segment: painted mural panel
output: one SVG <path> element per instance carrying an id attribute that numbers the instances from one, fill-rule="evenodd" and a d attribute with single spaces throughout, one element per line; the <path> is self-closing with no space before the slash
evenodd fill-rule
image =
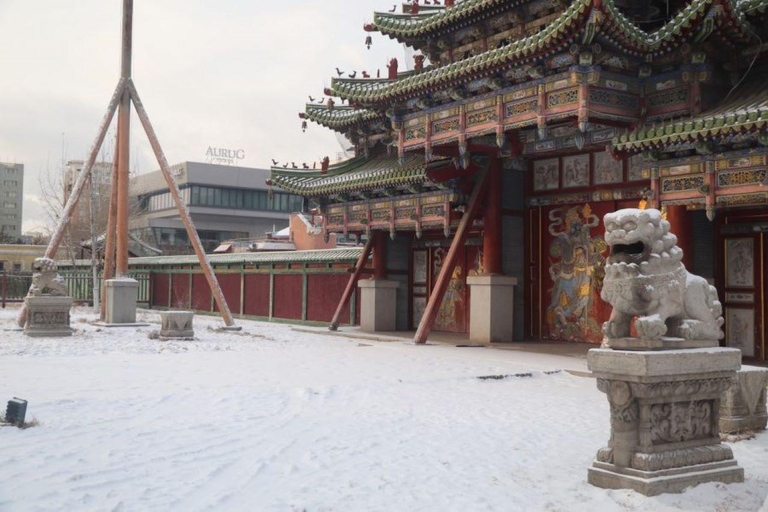
<path id="1" fill-rule="evenodd" d="M 726 287 L 754 287 L 754 263 L 753 259 L 754 249 L 754 242 L 752 238 L 731 238 L 726 241 Z"/>
<path id="2" fill-rule="evenodd" d="M 614 184 L 623 182 L 623 170 L 622 161 L 614 159 L 611 155 L 606 152 L 598 152 L 594 154 L 594 183 L 597 185 Z"/>
<path id="3" fill-rule="evenodd" d="M 743 355 L 747 357 L 753 357 L 755 350 L 754 340 L 755 327 L 754 323 L 755 319 L 754 310 L 745 308 L 727 308 L 726 315 L 727 346 L 741 349 Z"/>
<path id="4" fill-rule="evenodd" d="M 580 155 L 569 156 L 563 158 L 563 188 L 586 187 L 590 185 L 590 154 L 582 154 Z"/>
<path id="5" fill-rule="evenodd" d="M 458 257 L 457 263 L 454 269 L 436 318 L 434 329 L 438 331 L 459 332 L 466 332 L 467 302 L 466 269 L 466 258 L 463 254 Z M 433 283 L 435 283 L 448 253 L 448 247 L 433 248 L 432 258 L 433 266 Z"/>
<path id="6" fill-rule="evenodd" d="M 555 158 L 551 159 L 534 161 L 533 166 L 533 187 L 535 191 L 553 190 L 559 187 L 559 158 Z"/>
<path id="7" fill-rule="evenodd" d="M 600 221 L 604 214 L 612 210 L 613 203 L 596 203 L 596 212 L 589 204 L 560 207 L 549 210 L 548 216 L 549 222 L 545 236 L 546 246 L 543 264 L 548 270 L 548 278 L 544 282 L 547 291 L 542 302 L 545 312 L 542 332 L 544 339 L 595 342 L 600 342 L 602 338 L 601 326 L 610 313 L 610 307 L 599 298 L 604 272 L 604 264 L 608 248 L 603 238 L 603 228 Z"/>
<path id="8" fill-rule="evenodd" d="M 427 271 L 428 267 L 427 262 L 427 250 L 419 250 L 413 252 L 413 282 L 421 284 L 427 282 Z"/>

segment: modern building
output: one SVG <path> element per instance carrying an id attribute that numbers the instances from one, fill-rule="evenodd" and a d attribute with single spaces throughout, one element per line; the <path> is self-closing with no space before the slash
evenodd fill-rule
<path id="1" fill-rule="evenodd" d="M 21 227 L 22 223 L 23 189 L 24 168 L 23 164 L 10 164 L 0 162 L 0 242 L 5 241 L 16 241 L 22 234 Z"/>
<path id="2" fill-rule="evenodd" d="M 0 272 L 26 272 L 31 270 L 34 259 L 44 256 L 47 246 L 43 245 L 2 244 L 0 244 Z"/>
<path id="3" fill-rule="evenodd" d="M 87 181 L 84 187 L 69 226 L 73 240 L 78 243 L 91 238 L 91 221 L 90 217 L 91 199 L 91 187 L 94 187 L 93 201 L 95 218 L 97 225 L 97 232 L 101 232 L 105 229 L 108 210 L 112 169 L 112 164 L 108 162 L 96 162 L 92 168 L 91 180 Z M 65 165 L 62 180 L 64 188 L 64 201 L 65 204 L 84 165 L 84 160 L 70 160 Z"/>
<path id="4" fill-rule="evenodd" d="M 382 313 L 395 309 L 398 329 L 418 329 L 416 339 L 422 343 L 431 329 L 465 333 L 474 341 L 553 340 L 598 343 L 611 308 L 601 297 L 608 246 L 604 239 L 603 215 L 621 208 L 659 208 L 672 226 L 687 269 L 714 282 L 724 309 L 725 345 L 740 348 L 745 357 L 768 361 L 768 313 L 765 242 L 768 235 L 768 54 L 768 1 L 669 0 L 577 0 L 565 2 L 474 0 L 446 0 L 438 7 L 412 2 L 400 13 L 377 12 L 363 29 L 390 37 L 418 51 L 412 71 L 400 72 L 395 58 L 380 77 L 333 77 L 325 93 L 327 104 L 307 104 L 300 117 L 345 135 L 356 148 L 355 159 L 310 170 L 272 168 L 272 184 L 290 193 L 299 194 L 322 211 L 324 234 L 369 235 L 377 241 L 372 250 L 377 283 L 366 283 L 366 288 L 388 292 L 397 284 L 396 301 L 380 301 Z"/>
<path id="5" fill-rule="evenodd" d="M 265 233 L 282 229 L 288 226 L 290 212 L 302 210 L 303 201 L 300 196 L 282 192 L 272 192 L 266 184 L 270 175 L 269 170 L 194 162 L 183 162 L 171 168 L 206 252 L 212 252 L 224 241 L 230 240 L 263 238 Z M 136 204 L 136 213 L 132 216 L 130 224 L 131 232 L 150 245 L 159 249 L 165 254 L 183 254 L 192 253 L 192 248 L 168 187 L 160 170 L 135 177 L 131 182 L 131 192 Z"/>

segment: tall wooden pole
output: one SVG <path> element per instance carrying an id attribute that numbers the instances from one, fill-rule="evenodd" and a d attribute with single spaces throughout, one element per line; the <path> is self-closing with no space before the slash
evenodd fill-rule
<path id="1" fill-rule="evenodd" d="M 339 325 L 342 311 L 350 299 L 355 289 L 356 284 L 360 277 L 374 245 L 375 235 L 376 232 L 372 232 L 367 241 L 359 258 L 354 271 L 346 286 L 341 299 L 334 314 L 331 324 L 329 326 L 329 330 L 336 331 Z"/>
<path id="2" fill-rule="evenodd" d="M 130 154 L 130 127 L 131 97 L 127 89 L 122 96 L 118 112 L 118 141 L 117 145 L 118 155 L 117 191 L 116 254 L 116 273 L 118 277 L 126 276 L 128 269 L 128 259 L 129 253 L 128 240 L 129 218 L 129 176 Z M 132 67 L 132 34 L 133 0 L 123 0 L 122 41 L 121 64 L 121 77 L 125 80 L 130 80 Z"/>
<path id="3" fill-rule="evenodd" d="M 458 227 L 447 255 L 444 261 L 434 288 L 430 296 L 425 310 L 414 338 L 414 343 L 421 344 L 426 343 L 435 321 L 445 293 L 452 277 L 456 262 L 459 249 L 464 245 L 468 233 L 474 219 L 478 212 L 487 183 L 488 170 L 484 167 L 478 177 L 465 212 Z"/>
<path id="4" fill-rule="evenodd" d="M 100 304 L 100 317 L 103 321 L 106 316 L 106 281 L 114 277 L 115 254 L 116 234 L 117 198 L 117 183 L 119 155 L 118 146 L 116 142 L 111 175 L 110 197 L 108 217 L 106 232 L 106 238 L 104 248 L 104 264 L 102 278 L 102 300 Z M 116 141 L 120 138 L 118 134 Z"/>
<path id="5" fill-rule="evenodd" d="M 186 230 L 189 239 L 195 251 L 204 274 L 227 327 L 234 327 L 234 321 L 227 303 L 203 247 L 196 229 L 190 217 L 187 206 L 182 199 L 180 191 L 172 175 L 166 158 L 133 82 L 129 80 L 127 88 L 155 155 Z"/>

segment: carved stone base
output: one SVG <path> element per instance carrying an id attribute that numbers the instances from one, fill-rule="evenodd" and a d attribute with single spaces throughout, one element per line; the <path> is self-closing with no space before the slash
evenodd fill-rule
<path id="1" fill-rule="evenodd" d="M 609 489 L 631 489 L 647 496 L 652 496 L 665 493 L 679 493 L 689 487 L 708 482 L 739 483 L 744 481 L 744 470 L 733 460 L 650 472 L 618 467 L 612 464 L 597 462 L 588 471 L 588 482 L 598 487 Z"/>
<path id="2" fill-rule="evenodd" d="M 599 451 L 587 480 L 594 485 L 607 488 L 630 488 L 647 495 L 681 491 L 687 487 L 713 481 L 728 483 L 744 481 L 743 469 L 738 466 L 729 447 L 720 443 L 719 433 L 720 402 L 722 393 L 731 386 L 742 359 L 739 349 L 717 348 L 653 351 L 614 350 L 601 348 L 589 350 L 588 366 L 597 378 L 598 388 L 608 396 L 611 415 L 611 437 L 607 446 Z"/>
<path id="3" fill-rule="evenodd" d="M 743 366 L 737 373 L 736 383 L 722 395 L 722 410 L 720 420 L 720 431 L 726 433 L 735 433 L 747 431 L 764 430 L 768 423 L 768 413 L 766 409 L 766 385 L 768 385 L 768 368 L 763 368 L 752 366 Z"/>
<path id="4" fill-rule="evenodd" d="M 618 350 L 638 350 L 642 351 L 653 350 L 673 350 L 697 348 L 719 347 L 719 342 L 716 340 L 690 340 L 682 338 L 670 337 L 661 337 L 663 338 L 653 340 L 634 338 L 625 338 L 607 339 L 603 341 L 602 347 Z"/>
<path id="5" fill-rule="evenodd" d="M 186 311 L 160 311 L 161 323 L 161 329 L 160 334 L 161 338 L 170 339 L 190 339 L 194 338 L 193 322 L 194 312 Z"/>
<path id="6" fill-rule="evenodd" d="M 24 299 L 28 313 L 27 320 L 24 329 L 24 334 L 33 337 L 52 337 L 71 336 L 72 332 L 70 325 L 70 311 L 73 299 L 67 296 L 29 296 Z"/>

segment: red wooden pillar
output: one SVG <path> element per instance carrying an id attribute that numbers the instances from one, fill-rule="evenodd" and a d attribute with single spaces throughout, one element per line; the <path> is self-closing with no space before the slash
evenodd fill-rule
<path id="1" fill-rule="evenodd" d="M 387 279 L 387 242 L 386 233 L 383 231 L 373 231 L 372 236 L 374 237 L 372 253 L 374 272 L 374 279 Z"/>
<path id="2" fill-rule="evenodd" d="M 683 251 L 683 263 L 690 271 L 692 268 L 693 244 L 693 230 L 692 219 L 690 214 L 684 205 L 667 205 L 667 219 L 670 224 L 670 231 L 677 236 L 678 240 L 677 244 Z"/>
<path id="3" fill-rule="evenodd" d="M 501 175 L 501 161 L 495 157 L 490 164 L 487 190 L 486 195 L 484 218 L 483 249 L 483 274 L 502 274 L 501 242 L 502 232 L 501 197 L 502 182 Z"/>

